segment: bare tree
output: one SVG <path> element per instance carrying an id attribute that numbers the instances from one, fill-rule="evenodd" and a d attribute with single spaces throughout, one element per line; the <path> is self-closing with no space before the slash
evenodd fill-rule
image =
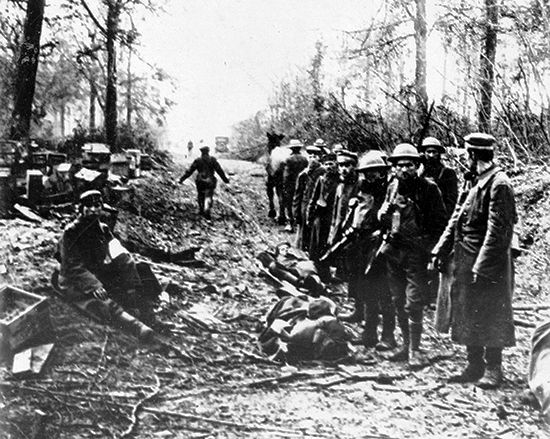
<path id="1" fill-rule="evenodd" d="M 40 45 L 40 41 L 44 11 L 44 0 L 28 0 L 27 4 L 26 17 L 24 28 L 24 34 L 18 58 L 15 85 L 14 108 L 12 113 L 12 117 L 10 137 L 17 140 L 28 138 L 29 134 L 36 80 L 36 75 L 39 59 Z"/>
<path id="2" fill-rule="evenodd" d="M 499 7 L 496 0 L 485 0 L 485 14 L 486 14 L 484 38 L 484 45 L 480 59 L 480 98 L 478 112 L 478 121 L 480 129 L 487 132 L 491 131 L 491 121 L 492 99 L 494 80 L 494 68 L 497 44 L 497 29 L 498 23 Z"/>

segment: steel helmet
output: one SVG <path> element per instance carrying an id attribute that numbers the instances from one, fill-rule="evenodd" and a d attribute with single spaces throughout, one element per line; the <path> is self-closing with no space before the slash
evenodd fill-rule
<path id="1" fill-rule="evenodd" d="M 420 156 L 416 148 L 412 144 L 408 143 L 402 143 L 397 145 L 391 155 L 388 159 L 392 164 L 396 162 L 401 159 L 410 159 L 416 161 L 420 161 Z"/>
<path id="2" fill-rule="evenodd" d="M 440 153 L 444 153 L 446 150 L 445 148 L 437 138 L 429 136 L 430 137 L 426 137 L 423 141 L 422 144 L 418 150 L 420 153 L 425 152 L 425 150 L 429 147 L 433 147 L 439 150 Z"/>
<path id="3" fill-rule="evenodd" d="M 385 155 L 381 151 L 375 150 L 370 150 L 360 158 L 358 163 L 357 170 L 365 172 L 371 170 L 385 170 L 389 168 L 389 166 L 385 160 Z"/>
<path id="4" fill-rule="evenodd" d="M 492 135 L 479 132 L 471 133 L 464 137 L 465 144 L 466 150 L 478 150 L 493 151 L 496 140 Z"/>

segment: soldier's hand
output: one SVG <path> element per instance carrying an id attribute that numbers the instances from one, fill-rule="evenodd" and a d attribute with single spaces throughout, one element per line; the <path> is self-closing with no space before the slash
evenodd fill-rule
<path id="1" fill-rule="evenodd" d="M 447 267 L 447 259 L 440 255 L 432 255 L 432 259 L 428 265 L 428 270 L 432 271 L 437 270 L 437 271 L 442 273 L 446 271 Z"/>
<path id="2" fill-rule="evenodd" d="M 97 299 L 102 301 L 107 299 L 108 298 L 108 294 L 106 290 L 102 287 L 98 287 L 97 289 L 93 291 L 92 295 Z"/>

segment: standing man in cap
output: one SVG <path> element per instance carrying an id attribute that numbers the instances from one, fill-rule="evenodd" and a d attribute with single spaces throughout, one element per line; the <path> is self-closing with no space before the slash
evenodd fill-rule
<path id="1" fill-rule="evenodd" d="M 451 328 L 453 341 L 466 346 L 468 363 L 462 374 L 451 377 L 452 382 L 476 382 L 481 388 L 497 388 L 503 380 L 502 365 L 502 348 L 515 345 L 512 303 L 513 283 L 513 268 L 511 250 L 513 230 L 517 217 L 513 190 L 509 177 L 494 164 L 494 148 L 496 141 L 493 136 L 483 133 L 472 133 L 464 138 L 470 161 L 471 169 L 475 174 L 474 186 L 470 189 L 462 205 L 456 209 L 443 234 L 432 252 L 436 266 L 442 266 L 451 255 L 455 264 L 451 296 Z"/>
<path id="2" fill-rule="evenodd" d="M 388 167 L 380 151 L 371 150 L 360 158 L 356 171 L 361 175 L 358 194 L 350 200 L 350 207 L 344 225 L 345 229 L 344 236 L 351 236 L 350 242 L 345 249 L 346 269 L 350 273 L 349 284 L 349 296 L 355 298 L 355 310 L 350 317 L 344 315 L 341 319 L 359 321 L 364 319 L 365 323 L 362 341 L 366 348 L 375 347 L 379 350 L 389 350 L 395 348 L 396 344 L 394 335 L 395 325 L 395 313 L 388 286 L 385 262 L 382 257 L 375 255 L 381 243 L 380 225 L 377 214 L 384 200 L 388 183 Z M 383 318 L 382 338 L 379 343 L 377 330 L 380 312 Z"/>
<path id="3" fill-rule="evenodd" d="M 204 216 L 205 218 L 210 219 L 214 193 L 217 183 L 216 172 L 227 185 L 229 180 L 215 157 L 209 155 L 210 148 L 206 145 L 200 146 L 201 156 L 195 159 L 192 163 L 190 167 L 182 176 L 179 180 L 180 184 L 192 175 L 197 170 L 197 175 L 195 180 L 197 191 L 197 195 L 199 210 L 199 214 Z"/>
<path id="4" fill-rule="evenodd" d="M 295 189 L 293 201 L 293 212 L 295 221 L 298 227 L 296 241 L 296 247 L 307 252 L 309 245 L 310 228 L 306 221 L 306 214 L 307 206 L 312 195 L 315 183 L 320 176 L 324 173 L 324 169 L 321 165 L 320 158 L 322 151 L 318 146 L 312 145 L 307 145 L 306 149 L 308 161 L 308 165 L 298 176 Z"/>
<path id="5" fill-rule="evenodd" d="M 153 302 L 161 291 L 160 286 L 156 280 L 156 289 L 147 290 L 145 283 L 146 279 L 154 276 L 149 269 L 136 264 L 131 256 L 114 237 L 108 226 L 100 221 L 103 208 L 102 194 L 96 190 L 85 191 L 80 197 L 79 214 L 77 219 L 66 227 L 59 243 L 60 272 L 58 278 L 54 277 L 54 286 L 79 308 L 98 319 L 118 325 L 129 330 L 142 339 L 150 339 L 153 331 L 135 318 L 137 317 L 147 324 L 154 324 Z"/>
<path id="6" fill-rule="evenodd" d="M 283 167 L 283 187 L 284 209 L 287 214 L 287 218 L 288 222 L 285 228 L 286 232 L 294 232 L 295 219 L 293 213 L 293 203 L 294 193 L 298 176 L 308 165 L 308 160 L 301 152 L 303 146 L 302 142 L 292 138 L 288 146 L 291 150 L 291 154 L 285 161 Z"/>
<path id="7" fill-rule="evenodd" d="M 441 192 L 446 209 L 448 217 L 452 216 L 458 197 L 458 180 L 456 172 L 443 164 L 441 158 L 445 151 L 445 147 L 441 144 L 439 140 L 434 137 L 426 137 L 423 141 L 418 153 L 424 154 L 424 170 L 422 176 L 433 180 L 437 185 Z"/>
<path id="8" fill-rule="evenodd" d="M 329 264 L 319 262 L 320 257 L 324 254 L 327 249 L 327 243 L 331 225 L 332 211 L 336 190 L 340 182 L 340 178 L 336 161 L 336 154 L 332 153 L 327 153 L 322 160 L 322 165 L 324 172 L 316 181 L 312 196 L 308 203 L 306 215 L 306 222 L 311 228 L 309 246 L 309 253 L 310 259 L 314 261 L 316 265 L 323 282 L 329 281 L 330 277 Z"/>
<path id="9" fill-rule="evenodd" d="M 328 241 L 328 245 L 332 245 L 342 238 L 343 226 L 344 219 L 347 213 L 350 199 L 357 194 L 358 188 L 358 175 L 356 171 L 357 159 L 357 154 L 343 149 L 336 157 L 340 181 L 336 191 L 334 203 L 332 211 L 332 218 Z"/>
<path id="10" fill-rule="evenodd" d="M 423 328 L 423 310 L 428 294 L 428 277 L 427 266 L 430 261 L 430 252 L 446 225 L 447 217 L 441 194 L 436 184 L 418 175 L 420 156 L 413 144 L 403 143 L 396 146 L 392 154 L 388 159 L 395 169 L 395 176 L 389 185 L 384 203 L 379 212 L 379 218 L 388 231 L 388 237 L 381 249 L 381 253 L 385 258 L 388 271 L 388 280 L 404 344 L 388 358 L 393 361 L 408 361 L 411 368 L 421 368 L 427 363 L 420 349 L 421 336 Z"/>
<path id="11" fill-rule="evenodd" d="M 313 145 L 319 148 L 320 150 L 321 155 L 323 155 L 329 152 L 325 141 L 321 138 L 317 138 L 319 139 L 316 139 Z"/>

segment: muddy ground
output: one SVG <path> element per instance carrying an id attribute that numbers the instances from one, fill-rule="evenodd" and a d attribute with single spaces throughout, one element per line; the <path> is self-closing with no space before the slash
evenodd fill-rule
<path id="1" fill-rule="evenodd" d="M 222 159 L 222 164 L 230 175 L 230 186 L 220 185 L 211 222 L 196 215 L 194 183 L 176 184 L 182 166 L 152 172 L 132 182 L 137 194 L 135 209 L 119 211 L 117 233 L 173 252 L 197 245 L 203 249 L 196 255 L 208 265 L 201 268 L 162 264 L 153 268 L 164 286 L 172 282 L 170 299 L 158 310 L 161 320 L 172 323 L 169 339 L 174 347 L 140 345 L 135 338 L 86 319 L 53 296 L 50 309 L 55 331 L 55 349 L 42 375 L 34 379 L 14 379 L 6 366 L 1 371 L 0 428 L 2 438 L 29 438 L 42 427 L 44 438 L 138 437 L 143 438 L 267 438 L 278 437 L 371 438 L 545 438 L 539 413 L 524 401 L 531 329 L 517 326 L 518 346 L 505 352 L 506 383 L 499 391 L 484 391 L 471 385 L 447 384 L 445 378 L 464 366 L 464 350 L 431 328 L 431 313 L 423 345 L 433 359 L 431 366 L 412 373 L 405 366 L 384 361 L 375 351 L 358 348 L 356 359 L 345 364 L 309 363 L 278 365 L 264 358 L 255 343 L 263 314 L 277 299 L 272 285 L 259 276 L 254 254 L 289 236 L 267 218 L 263 168 L 259 165 Z M 521 220 L 519 228 L 523 244 L 528 250 L 518 261 L 515 305 L 548 303 L 548 246 L 550 230 L 550 174 L 543 168 L 532 168 L 515 176 Z M 57 264 L 53 256 L 61 227 L 71 219 L 71 215 L 60 214 L 37 225 L 20 219 L 0 221 L 0 260 L 8 269 L 2 280 L 44 295 L 50 295 L 49 276 Z M 207 326 L 192 325 L 182 312 L 199 308 L 217 317 Z M 517 311 L 516 318 L 531 324 L 546 319 L 545 311 Z M 376 379 L 363 381 L 350 378 L 353 373 L 370 371 Z M 337 301 L 348 308 L 341 285 L 332 290 Z"/>

